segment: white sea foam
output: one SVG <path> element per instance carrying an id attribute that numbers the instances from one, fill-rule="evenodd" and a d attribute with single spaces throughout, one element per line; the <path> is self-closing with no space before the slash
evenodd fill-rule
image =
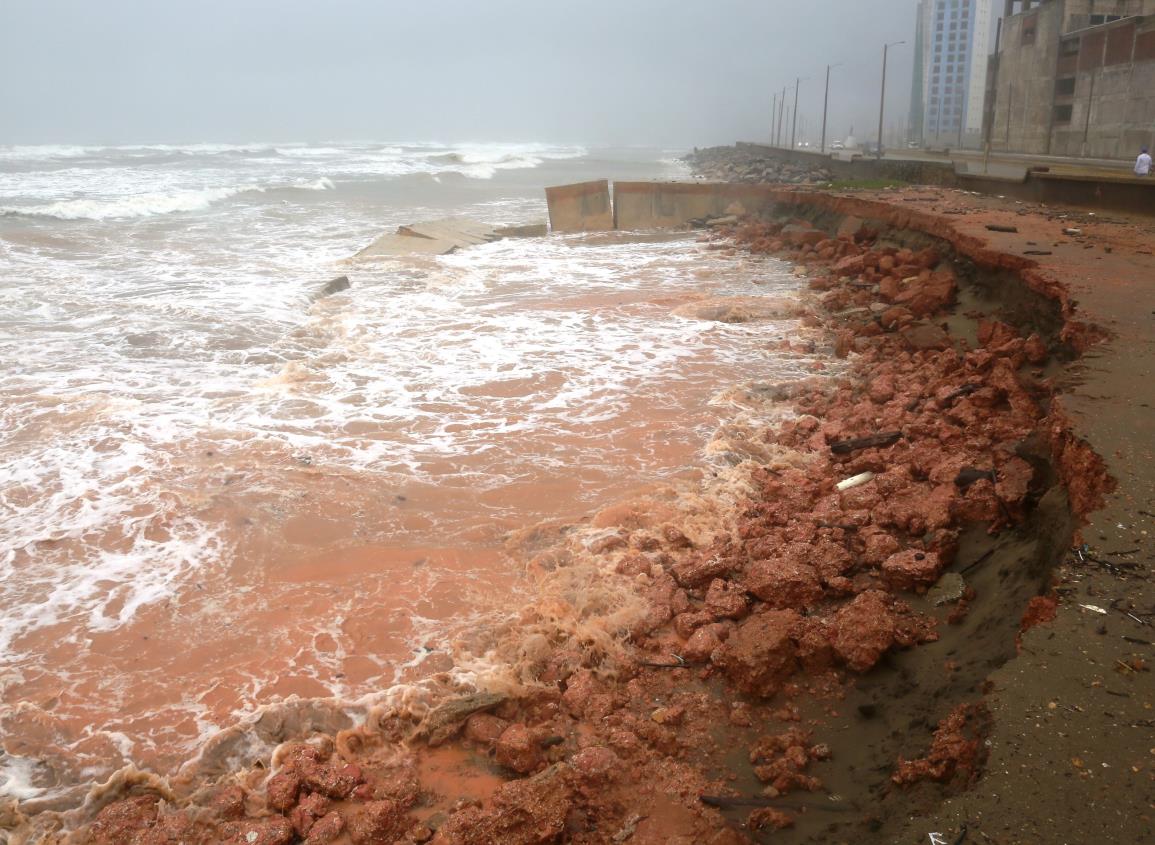
<path id="1" fill-rule="evenodd" d="M 321 178 L 308 182 L 293 185 L 293 187 L 305 190 L 321 191 L 334 190 L 336 186 L 332 180 L 326 177 Z"/>
<path id="2" fill-rule="evenodd" d="M 215 203 L 248 192 L 263 192 L 265 188 L 255 184 L 223 188 L 208 188 L 197 190 L 181 190 L 169 193 L 152 193 L 107 199 L 87 199 L 65 200 L 39 205 L 0 205 L 0 215 L 55 218 L 62 220 L 85 220 L 102 221 L 114 219 L 128 219 L 183 212 L 192 212 L 206 209 Z"/>
<path id="3" fill-rule="evenodd" d="M 45 789 L 34 786 L 34 777 L 37 764 L 35 760 L 10 755 L 0 752 L 0 798 L 13 798 L 20 802 L 44 795 Z"/>
<path id="4" fill-rule="evenodd" d="M 19 160 L 28 161 L 78 158 L 90 155 L 95 148 L 75 145 L 0 145 L 0 160 Z"/>

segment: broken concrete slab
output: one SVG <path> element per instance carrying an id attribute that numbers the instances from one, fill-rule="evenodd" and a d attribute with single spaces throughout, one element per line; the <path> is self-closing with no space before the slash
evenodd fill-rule
<path id="1" fill-rule="evenodd" d="M 542 223 L 528 224 L 516 226 L 499 227 L 495 230 L 500 237 L 505 238 L 530 238 L 543 237 L 547 236 L 549 232 L 549 228 L 548 223 Z"/>
<path id="2" fill-rule="evenodd" d="M 357 259 L 417 254 L 443 255 L 451 253 L 457 249 L 495 241 L 501 237 L 496 228 L 472 219 L 463 217 L 454 217 L 402 226 L 394 233 L 387 233 L 356 254 Z"/>
<path id="3" fill-rule="evenodd" d="M 466 217 L 452 217 L 400 226 L 395 233 L 386 233 L 355 255 L 355 259 L 421 254 L 440 255 L 448 254 L 458 249 L 487 243 L 506 238 L 522 238 L 543 237 L 548 234 L 548 226 L 544 223 L 497 227 Z"/>
<path id="4" fill-rule="evenodd" d="M 315 292 L 312 298 L 315 301 L 326 297 L 331 296 L 351 288 L 351 283 L 348 276 L 343 275 L 333 279 L 325 284 Z"/>

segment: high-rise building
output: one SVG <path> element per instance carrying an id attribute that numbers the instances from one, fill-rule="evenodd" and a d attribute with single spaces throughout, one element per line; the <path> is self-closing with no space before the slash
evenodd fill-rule
<path id="1" fill-rule="evenodd" d="M 917 28 L 915 40 L 915 88 L 912 94 L 912 139 L 933 146 L 978 146 L 982 133 L 988 57 L 991 51 L 994 25 L 993 0 L 920 0 L 917 13 Z"/>
<path id="2" fill-rule="evenodd" d="M 926 96 L 925 87 L 926 47 L 932 0 L 919 0 L 916 12 L 916 26 L 914 44 L 914 65 L 912 77 L 912 89 L 909 116 L 909 136 L 907 140 L 922 143 L 925 125 L 925 112 Z"/>

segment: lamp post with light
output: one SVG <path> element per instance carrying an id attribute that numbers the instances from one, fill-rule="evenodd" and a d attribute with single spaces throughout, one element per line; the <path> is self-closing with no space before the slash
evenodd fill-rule
<path id="1" fill-rule="evenodd" d="M 827 120 L 829 93 L 830 75 L 832 68 L 841 66 L 841 62 L 833 65 L 828 65 L 826 71 L 826 76 L 823 115 L 821 147 L 821 153 L 825 154 L 827 131 Z"/>

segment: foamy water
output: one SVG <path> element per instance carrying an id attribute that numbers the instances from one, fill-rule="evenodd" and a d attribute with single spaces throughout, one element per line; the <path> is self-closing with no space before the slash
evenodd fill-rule
<path id="1" fill-rule="evenodd" d="M 727 411 L 710 400 L 730 383 L 797 376 L 799 362 L 773 357 L 766 346 L 797 329 L 788 319 L 731 325 L 680 318 L 674 310 L 701 297 L 788 295 L 796 283 L 780 264 L 709 253 L 688 236 L 641 239 L 614 235 L 503 241 L 449 255 L 347 265 L 344 260 L 387 228 L 454 212 L 501 224 L 544 220 L 543 185 L 599 177 L 645 178 L 671 175 L 668 151 L 596 151 L 540 145 L 258 145 L 0 148 L 0 467 L 0 718 L 7 755 L 0 759 L 0 792 L 20 798 L 43 796 L 132 762 L 170 772 L 206 738 L 254 708 L 295 695 L 355 698 L 444 667 L 443 637 L 505 602 L 519 589 L 520 565 L 501 551 L 505 534 L 543 520 L 576 519 L 617 496 L 692 473 L 702 447 Z M 341 272 L 353 279 L 350 291 L 319 299 L 322 283 Z"/>

